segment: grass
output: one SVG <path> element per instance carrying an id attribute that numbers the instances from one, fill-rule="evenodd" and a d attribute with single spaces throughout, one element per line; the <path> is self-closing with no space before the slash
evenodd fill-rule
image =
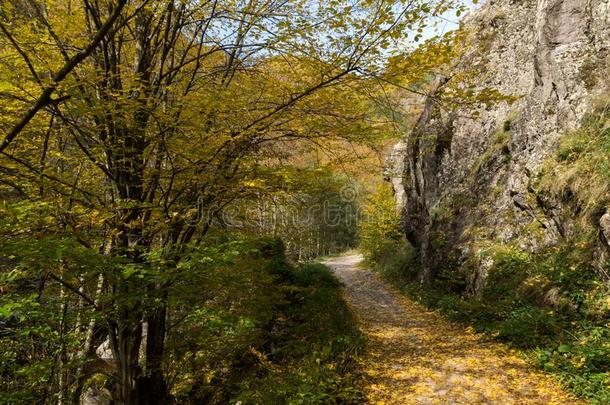
<path id="1" fill-rule="evenodd" d="M 607 99 L 602 102 L 598 102 L 593 111 L 586 116 L 580 128 L 564 135 L 561 139 L 557 153 L 545 163 L 539 179 L 539 187 L 542 193 L 550 194 L 562 197 L 565 201 L 577 205 L 573 208 L 578 211 L 584 226 L 610 206 L 610 103 Z"/>
<path id="2" fill-rule="evenodd" d="M 477 174 L 496 156 L 502 156 L 504 163 L 508 162 L 510 157 L 510 153 L 509 145 L 511 133 L 511 128 L 510 121 L 506 121 L 502 129 L 496 132 L 493 136 L 492 143 L 474 162 L 472 168 L 472 173 Z"/>
<path id="3" fill-rule="evenodd" d="M 365 264 L 370 267 L 374 267 L 383 277 L 395 285 L 403 285 L 410 281 L 415 279 L 417 275 L 418 264 L 416 262 L 415 250 L 405 242 L 392 241 L 382 245 L 379 253 L 375 255 L 376 260 L 371 259 L 367 259 Z"/>

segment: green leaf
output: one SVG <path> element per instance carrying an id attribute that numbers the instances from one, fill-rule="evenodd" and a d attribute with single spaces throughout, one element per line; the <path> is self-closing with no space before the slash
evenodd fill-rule
<path id="1" fill-rule="evenodd" d="M 7 318 L 12 314 L 12 305 L 10 304 L 6 304 L 2 306 L 0 306 L 0 316 Z"/>

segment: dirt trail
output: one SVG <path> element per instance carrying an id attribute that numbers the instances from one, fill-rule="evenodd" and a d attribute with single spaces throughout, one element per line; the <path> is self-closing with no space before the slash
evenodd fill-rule
<path id="1" fill-rule="evenodd" d="M 350 255 L 331 259 L 326 262 L 345 285 L 347 300 L 369 340 L 367 352 L 363 360 L 363 368 L 367 381 L 365 392 L 370 402 L 376 404 L 576 404 L 576 400 L 562 391 L 550 378 L 530 368 L 518 357 L 503 345 L 487 341 L 480 336 L 445 320 L 439 315 L 406 298 L 379 278 L 376 273 L 358 267 L 363 258 L 359 255 Z"/>

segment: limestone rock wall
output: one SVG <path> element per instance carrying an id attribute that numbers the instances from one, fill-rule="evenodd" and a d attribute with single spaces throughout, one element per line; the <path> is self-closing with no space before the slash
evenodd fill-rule
<path id="1" fill-rule="evenodd" d="M 565 202 L 541 203 L 532 191 L 532 185 L 544 161 L 555 152 L 561 135 L 579 126 L 592 101 L 607 92 L 610 74 L 609 64 L 610 44 L 610 0 L 490 0 L 465 24 L 476 33 L 475 46 L 485 50 L 472 55 L 468 63 L 479 66 L 481 73 L 480 86 L 495 88 L 506 94 L 520 96 L 513 104 L 504 102 L 478 110 L 477 118 L 468 110 L 447 112 L 428 101 L 414 130 L 397 145 L 388 159 L 386 177 L 390 178 L 403 211 L 405 232 L 410 242 L 417 248 L 423 269 L 421 277 L 424 282 L 433 278 L 444 262 L 460 267 L 476 258 L 476 250 L 483 240 L 517 244 L 524 249 L 534 250 L 558 243 L 570 230 L 570 211 L 561 206 Z M 468 289 L 474 293 L 485 282 L 487 262 L 474 263 L 477 270 L 468 274 Z M 607 255 L 608 245 L 600 242 L 600 255 Z M 532 223 L 536 223 L 537 235 L 532 234 Z"/>

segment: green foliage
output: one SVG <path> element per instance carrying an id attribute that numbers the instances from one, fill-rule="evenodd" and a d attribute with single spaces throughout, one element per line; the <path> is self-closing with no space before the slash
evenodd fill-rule
<path id="1" fill-rule="evenodd" d="M 373 263 L 379 262 L 387 251 L 391 250 L 400 242 L 402 235 L 400 224 L 400 215 L 396 208 L 394 197 L 389 184 L 381 184 L 379 188 L 372 194 L 367 203 L 363 208 L 363 218 L 360 224 L 359 235 L 359 247 L 365 258 L 368 262 Z"/>
<path id="2" fill-rule="evenodd" d="M 361 392 L 356 388 L 357 374 L 355 361 L 362 348 L 363 337 L 357 328 L 350 312 L 343 301 L 339 283 L 326 267 L 320 264 L 310 264 L 295 270 L 293 284 L 289 288 L 288 299 L 289 305 L 284 306 L 280 315 L 276 320 L 271 340 L 274 352 L 269 358 L 271 362 L 280 367 L 268 367 L 267 372 L 262 376 L 247 378 L 240 383 L 241 391 L 237 398 L 245 403 L 255 403 L 274 404 L 278 403 L 297 404 L 326 403 L 330 404 L 347 403 L 359 403 L 363 400 Z"/>
<path id="3" fill-rule="evenodd" d="M 397 284 L 401 284 L 416 278 L 419 270 L 415 249 L 405 241 L 401 228 L 400 214 L 396 208 L 394 196 L 388 184 L 381 184 L 374 194 L 370 197 L 363 210 L 364 217 L 359 226 L 360 243 L 359 247 L 368 265 L 372 267 L 386 278 Z"/>
<path id="4" fill-rule="evenodd" d="M 296 268 L 285 261 L 283 243 L 273 239 L 259 239 L 251 241 L 235 241 L 200 250 L 179 266 L 186 280 L 176 287 L 173 296 L 174 318 L 182 320 L 170 334 L 170 374 L 174 374 L 172 392 L 180 402 L 233 403 L 239 400 L 246 404 L 305 403 L 357 403 L 361 395 L 355 387 L 356 371 L 355 359 L 364 342 L 342 298 L 339 283 L 326 267 L 318 264 L 306 265 Z"/>
<path id="5" fill-rule="evenodd" d="M 95 315 L 89 306 L 68 290 L 68 286 L 79 286 L 74 289 L 85 295 L 91 292 L 90 286 L 95 285 L 99 272 L 120 269 L 120 263 L 85 247 L 69 235 L 41 236 L 34 238 L 22 230 L 28 226 L 35 230 L 40 227 L 48 228 L 54 225 L 47 204 L 21 203 L 13 205 L 5 205 L 0 211 L 0 302 L 0 403 L 39 403 L 45 398 L 51 402 L 56 398 L 53 380 L 61 361 L 63 369 L 73 371 L 82 365 L 83 359 L 76 356 L 66 359 L 68 352 L 77 352 L 81 346 L 83 331 L 75 326 L 79 319 L 76 313 L 67 310 L 71 306 L 81 306 L 81 317 L 103 316 L 101 311 Z"/>
<path id="6" fill-rule="evenodd" d="M 233 206 L 234 215 L 218 228 L 219 232 L 226 233 L 228 226 L 234 235 L 240 234 L 246 237 L 251 235 L 281 238 L 285 243 L 287 256 L 296 261 L 307 261 L 323 255 L 340 253 L 355 246 L 357 242 L 357 216 L 358 210 L 356 198 L 358 191 L 355 183 L 346 176 L 334 173 L 331 167 L 309 167 L 297 170 L 281 166 L 268 170 L 264 184 L 259 184 L 259 192 Z"/>
<path id="7" fill-rule="evenodd" d="M 294 274 L 294 284 L 298 286 L 307 287 L 323 287 L 333 289 L 339 289 L 341 285 L 336 277 L 330 273 L 324 265 L 316 263 L 302 266 Z"/>
<path id="8" fill-rule="evenodd" d="M 608 327 L 595 326 L 585 321 L 580 321 L 577 325 L 578 334 L 571 341 L 535 350 L 531 355 L 532 359 L 537 362 L 539 366 L 550 372 L 559 374 L 566 384 L 578 395 L 587 399 L 596 404 L 606 404 L 610 402 L 610 395 L 608 370 L 610 366 L 610 350 L 609 346 L 610 334 Z"/>
<path id="9" fill-rule="evenodd" d="M 417 260 L 415 251 L 413 247 L 407 243 L 402 243 L 386 244 L 382 251 L 376 253 L 377 261 L 373 263 L 375 270 L 382 274 L 384 278 L 398 284 L 413 280 L 417 277 L 420 268 Z"/>
<path id="10" fill-rule="evenodd" d="M 113 319 L 113 311 L 90 313 L 92 309 L 58 284 L 51 276 L 63 279 L 89 296 L 100 272 L 130 280 L 173 280 L 169 290 L 168 332 L 166 346 L 165 372 L 171 392 L 179 403 L 233 403 L 239 399 L 244 403 L 357 403 L 361 395 L 355 387 L 357 374 L 355 361 L 364 341 L 343 301 L 338 280 L 323 265 L 307 265 L 297 268 L 286 261 L 284 244 L 278 239 L 234 240 L 197 247 L 171 270 L 160 273 L 156 269 L 167 265 L 154 252 L 149 255 L 150 267 L 126 266 L 95 253 L 67 237 L 39 239 L 14 238 L 0 245 L 0 353 L 0 403 L 22 404 L 56 400 L 55 388 L 51 382 L 58 367 L 74 372 L 85 363 L 78 357 L 60 360 L 71 352 L 78 352 L 83 342 L 83 329 L 76 327 L 78 314 L 68 310 L 71 306 L 81 306 L 80 316 Z M 84 386 L 111 387 L 112 382 L 100 370 L 92 369 Z M 106 293 L 98 297 L 100 305 L 109 298 Z"/>

